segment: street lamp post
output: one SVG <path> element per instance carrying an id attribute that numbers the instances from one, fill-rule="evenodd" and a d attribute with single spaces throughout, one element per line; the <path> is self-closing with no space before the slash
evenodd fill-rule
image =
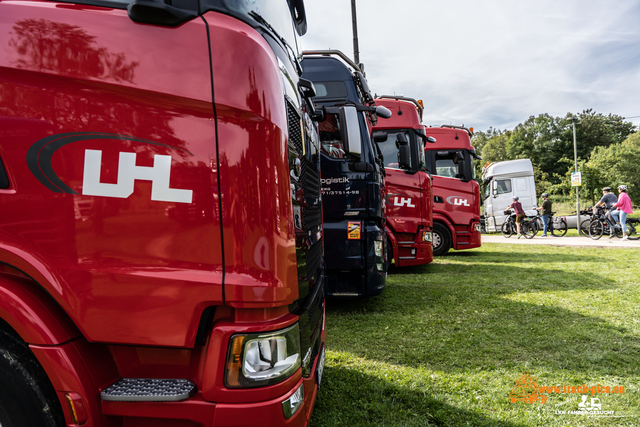
<path id="1" fill-rule="evenodd" d="M 576 122 L 579 118 L 572 116 L 567 118 L 572 122 L 573 130 L 574 159 L 574 171 L 578 173 L 577 156 L 576 130 Z M 577 221 L 577 225 L 578 235 L 581 235 L 580 223 L 581 225 L 580 216 L 579 191 L 579 186 L 576 186 L 576 203 Z"/>
<path id="2" fill-rule="evenodd" d="M 353 40 L 354 56 L 354 60 L 355 64 L 360 65 L 359 56 L 358 36 L 357 29 L 357 21 L 356 4 L 356 0 L 351 0 L 352 22 Z"/>

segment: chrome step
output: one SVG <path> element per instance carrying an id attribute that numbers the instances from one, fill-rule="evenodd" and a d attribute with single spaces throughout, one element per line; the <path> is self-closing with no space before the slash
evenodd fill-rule
<path id="1" fill-rule="evenodd" d="M 108 401 L 143 401 L 164 402 L 185 400 L 195 394 L 196 390 L 195 384 L 186 379 L 155 379 L 133 378 L 123 378 L 105 389 L 101 393 L 101 399 Z"/>

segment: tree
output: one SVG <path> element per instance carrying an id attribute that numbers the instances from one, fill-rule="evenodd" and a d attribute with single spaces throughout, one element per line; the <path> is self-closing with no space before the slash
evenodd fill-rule
<path id="1" fill-rule="evenodd" d="M 607 147 L 621 142 L 636 130 L 632 122 L 625 122 L 623 117 L 610 114 L 606 116 L 589 109 L 579 114 L 568 113 L 564 118 L 553 117 L 545 113 L 536 117 L 530 116 L 528 120 L 516 127 L 506 145 L 506 155 L 507 159 L 530 158 L 533 164 L 549 175 L 549 181 L 554 185 L 560 185 L 567 170 L 566 162 L 574 163 L 573 128 L 568 118 L 574 116 L 579 119 L 576 125 L 577 155 L 578 160 L 587 161 L 595 147 Z"/>
<path id="2" fill-rule="evenodd" d="M 589 160 L 586 165 L 592 172 L 598 186 L 610 186 L 615 189 L 618 185 L 623 184 L 628 186 L 628 193 L 633 202 L 640 203 L 640 175 L 639 171 L 640 159 L 640 131 L 626 138 L 623 142 L 611 145 L 607 147 L 596 147 L 593 151 Z"/>

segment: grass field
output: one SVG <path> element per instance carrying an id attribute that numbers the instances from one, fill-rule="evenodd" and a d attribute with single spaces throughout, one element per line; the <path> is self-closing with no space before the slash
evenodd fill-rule
<path id="1" fill-rule="evenodd" d="M 453 252 L 427 266 L 391 270 L 386 291 L 380 296 L 362 300 L 327 300 L 328 351 L 323 381 L 311 422 L 313 426 L 640 426 L 640 249 L 569 248 L 534 245 L 485 244 L 481 249 Z M 538 387 L 571 387 L 624 386 L 624 393 L 588 394 L 587 403 L 597 397 L 602 411 L 613 412 L 616 418 L 558 413 L 564 411 L 578 411 L 583 393 L 544 393 L 545 403 L 509 402 L 510 392 L 523 374 L 536 381 Z"/>

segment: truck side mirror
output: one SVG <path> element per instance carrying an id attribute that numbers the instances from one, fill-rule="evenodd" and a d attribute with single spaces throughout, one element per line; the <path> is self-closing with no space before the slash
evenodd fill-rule
<path id="1" fill-rule="evenodd" d="M 498 184 L 497 181 L 493 180 L 492 183 L 492 194 L 494 198 L 497 197 Z"/>
<path id="2" fill-rule="evenodd" d="M 396 137 L 396 145 L 398 149 L 398 161 L 400 169 L 411 169 L 410 155 L 410 151 L 409 142 L 406 135 L 403 133 L 398 133 Z"/>
<path id="3" fill-rule="evenodd" d="M 300 78 L 298 82 L 298 87 L 302 95 L 306 98 L 312 98 L 316 96 L 316 90 L 314 85 L 313 82 L 303 78 Z"/>
<path id="4" fill-rule="evenodd" d="M 464 153 L 461 151 L 457 151 L 455 154 L 453 161 L 457 166 L 456 178 L 460 178 L 462 180 L 466 182 L 465 171 Z"/>
<path id="5" fill-rule="evenodd" d="M 427 137 L 426 140 L 428 143 L 435 143 L 437 142 L 436 138 L 432 137 Z"/>
<path id="6" fill-rule="evenodd" d="M 314 84 L 310 81 L 306 79 L 300 78 L 298 82 L 298 88 L 300 92 L 305 99 L 309 108 L 309 115 L 311 119 L 317 122 L 323 122 L 326 118 L 326 112 L 324 107 L 317 109 L 312 99 L 317 93 Z"/>
<path id="7" fill-rule="evenodd" d="M 345 143 L 345 152 L 351 156 L 360 157 L 362 153 L 362 137 L 361 133 L 358 113 L 355 106 L 342 106 L 339 111 L 340 122 L 342 123 L 341 132 L 342 139 Z"/>
<path id="8" fill-rule="evenodd" d="M 392 114 L 390 110 L 387 108 L 383 106 L 377 106 L 375 111 L 377 116 L 381 118 L 387 119 L 391 117 Z"/>
<path id="9" fill-rule="evenodd" d="M 387 132 L 383 131 L 374 131 L 373 134 L 373 141 L 377 143 L 386 142 L 388 138 L 388 136 Z"/>

